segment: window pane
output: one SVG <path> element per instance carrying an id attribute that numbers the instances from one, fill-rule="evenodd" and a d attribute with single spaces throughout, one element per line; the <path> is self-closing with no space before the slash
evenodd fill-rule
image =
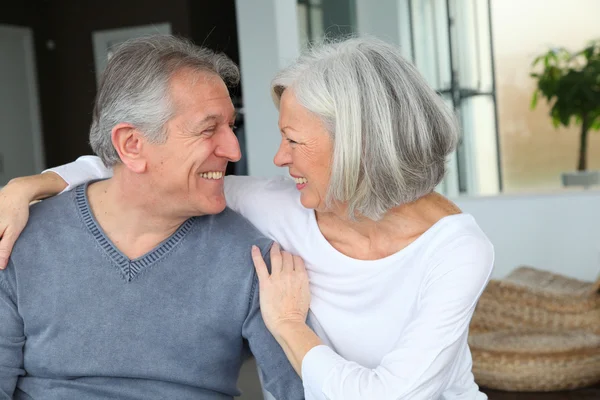
<path id="1" fill-rule="evenodd" d="M 415 63 L 419 70 L 433 87 L 437 90 L 449 89 L 451 84 L 450 58 L 446 4 L 445 0 L 427 0 L 423 1 L 413 1 L 413 16 L 412 16 L 416 58 Z"/>
<path id="2" fill-rule="evenodd" d="M 323 36 L 324 32 L 324 28 L 323 11 L 321 7 L 316 6 L 312 6 L 310 10 L 311 25 L 312 33 L 312 38 L 319 39 Z"/>
<path id="3" fill-rule="evenodd" d="M 576 170 L 579 139 L 579 126 L 555 129 L 548 115 L 549 107 L 544 100 L 540 100 L 536 109 L 530 111 L 530 102 L 536 84 L 529 75 L 533 58 L 553 47 L 565 47 L 572 51 L 581 49 L 588 41 L 600 37 L 600 25 L 597 20 L 600 13 L 600 0 L 492 0 L 492 19 L 498 100 L 499 124 L 504 190 L 510 192 L 556 189 L 561 187 L 560 173 Z M 588 141 L 588 169 L 600 169 L 600 134 L 591 131 Z"/>
<path id="4" fill-rule="evenodd" d="M 446 196 L 453 197 L 457 197 L 460 193 L 459 182 L 459 174 L 457 154 L 458 153 L 454 152 L 448 157 L 447 164 L 447 173 L 442 183 L 438 186 L 437 191 L 441 193 Z M 452 108 L 452 100 L 450 95 L 443 95 L 442 97 L 444 101 L 449 108 Z"/>
<path id="5" fill-rule="evenodd" d="M 308 43 L 312 42 L 319 41 L 326 35 L 331 38 L 348 35 L 355 32 L 355 0 L 297 0 L 298 19 L 301 41 L 301 48 L 304 48 Z"/>
<path id="6" fill-rule="evenodd" d="M 302 49 L 306 47 L 307 43 L 311 40 L 310 35 L 308 24 L 308 17 L 307 8 L 306 4 L 302 3 L 297 3 L 297 13 L 298 27 L 300 43 L 300 48 Z"/>
<path id="7" fill-rule="evenodd" d="M 451 4 L 451 13 L 455 21 L 453 25 L 454 45 L 454 61 L 461 87 L 477 91 L 492 92 L 492 74 L 489 17 L 487 0 L 453 0 Z"/>
<path id="8" fill-rule="evenodd" d="M 461 179 L 467 179 L 467 194 L 490 195 L 499 193 L 499 183 L 495 124 L 494 115 L 494 104 L 492 96 L 482 95 L 465 99 L 461 104 L 460 111 L 463 133 L 463 137 L 461 147 L 468 156 L 463 159 L 459 156 L 459 163 L 460 169 L 464 168 L 464 175 L 461 175 Z"/>

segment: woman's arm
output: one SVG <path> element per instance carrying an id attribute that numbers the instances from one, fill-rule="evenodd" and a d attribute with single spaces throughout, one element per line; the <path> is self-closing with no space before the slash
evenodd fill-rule
<path id="1" fill-rule="evenodd" d="M 26 225 L 29 215 L 29 205 L 32 201 L 44 199 L 70 189 L 89 180 L 105 178 L 112 176 L 112 170 L 105 167 L 98 157 L 92 156 L 84 156 L 79 158 L 74 162 L 48 170 L 42 174 L 12 179 L 0 192 L 0 269 L 5 269 L 9 257 L 15 242 Z"/>
<path id="2" fill-rule="evenodd" d="M 493 248 L 485 239 L 469 237 L 455 239 L 451 249 L 441 249 L 438 260 L 421 293 L 418 312 L 397 342 L 393 350 L 383 357 L 380 365 L 372 369 L 344 359 L 330 348 L 319 343 L 313 331 L 299 318 L 294 318 L 294 306 L 283 307 L 275 304 L 293 303 L 294 297 L 300 298 L 289 282 L 269 276 L 262 271 L 262 280 L 269 283 L 265 285 L 261 281 L 261 310 L 265 321 L 288 321 L 283 323 L 267 325 L 288 356 L 295 369 L 300 369 L 306 392 L 317 398 L 336 400 L 341 399 L 348 400 L 369 398 L 402 400 L 407 399 L 431 399 L 440 397 L 450 377 L 451 367 L 464 345 L 470 321 L 477 301 L 489 279 L 493 263 Z M 295 280 L 303 279 L 301 275 L 296 274 Z M 263 292 L 266 304 L 263 305 Z M 271 264 L 275 272 L 275 264 Z"/>
<path id="3" fill-rule="evenodd" d="M 95 156 L 82 156 L 73 162 L 46 170 L 45 172 L 53 172 L 62 178 L 67 185 L 63 191 L 69 191 L 75 187 L 92 180 L 99 179 L 104 179 L 112 177 L 113 173 L 112 169 L 105 166 L 99 157 Z"/>

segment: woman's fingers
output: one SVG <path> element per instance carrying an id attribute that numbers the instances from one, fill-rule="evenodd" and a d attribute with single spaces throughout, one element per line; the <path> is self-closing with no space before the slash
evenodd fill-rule
<path id="1" fill-rule="evenodd" d="M 259 281 L 259 282 L 267 280 L 269 277 L 269 272 L 266 264 L 263 258 L 259 248 L 256 246 L 252 246 L 252 257 L 255 268 Z"/>
<path id="2" fill-rule="evenodd" d="M 263 258 L 259 248 L 256 246 L 252 246 L 252 257 L 259 280 L 263 280 L 270 277 L 277 278 L 283 273 L 290 273 L 296 271 L 302 273 L 306 273 L 305 266 L 302 258 L 294 255 L 281 249 L 278 243 L 273 243 L 270 251 L 271 267 L 271 273 L 269 274 L 268 268 Z"/>
<path id="3" fill-rule="evenodd" d="M 22 191 L 20 186 L 8 184 L 0 192 L 0 269 L 4 269 L 8 263 L 10 255 L 19 236 L 25 227 L 29 217 L 29 206 L 30 200 L 27 194 Z"/>
<path id="4" fill-rule="evenodd" d="M 281 251 L 282 257 L 282 272 L 287 273 L 293 272 L 294 270 L 294 261 L 293 256 L 289 253 L 285 251 Z"/>
<path id="5" fill-rule="evenodd" d="M 8 260 L 12 251 L 14 245 L 18 236 L 13 235 L 8 232 L 8 229 L 0 228 L 0 269 L 5 269 L 8 263 Z"/>
<path id="6" fill-rule="evenodd" d="M 270 251 L 271 265 L 271 275 L 275 277 L 275 276 L 279 276 L 281 272 L 283 267 L 283 263 L 282 256 L 279 244 L 275 241 L 272 246 Z"/>
<path id="7" fill-rule="evenodd" d="M 306 272 L 305 266 L 304 262 L 302 258 L 296 255 L 294 255 L 293 258 L 294 266 L 294 270 L 298 272 Z"/>

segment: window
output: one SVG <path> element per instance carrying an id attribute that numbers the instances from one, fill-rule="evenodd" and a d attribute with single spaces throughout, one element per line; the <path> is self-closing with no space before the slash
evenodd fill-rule
<path id="1" fill-rule="evenodd" d="M 499 130 L 504 192 L 521 192 L 559 189 L 561 185 L 560 173 L 576 170 L 579 140 L 579 127 L 554 128 L 548 115 L 549 107 L 543 99 L 534 110 L 529 110 L 535 83 L 529 76 L 532 62 L 536 56 L 554 47 L 564 47 L 572 51 L 581 49 L 592 39 L 600 38 L 600 25 L 597 20 L 600 13 L 600 2 L 596 0 L 491 0 L 491 7 L 498 96 Z M 588 141 L 588 170 L 600 169 L 600 133 L 590 132 Z"/>
<path id="2" fill-rule="evenodd" d="M 355 7 L 354 0 L 297 0 L 297 13 L 300 42 L 301 48 L 304 48 L 311 42 L 320 40 L 326 36 L 331 38 L 339 36 L 343 36 L 354 32 L 355 22 Z"/>

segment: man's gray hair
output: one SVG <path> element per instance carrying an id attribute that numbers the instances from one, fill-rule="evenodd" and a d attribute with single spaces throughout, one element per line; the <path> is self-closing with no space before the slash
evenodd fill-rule
<path id="1" fill-rule="evenodd" d="M 90 132 L 90 143 L 93 150 L 108 167 L 121 161 L 112 143 L 111 134 L 113 127 L 120 123 L 130 123 L 142 132 L 148 140 L 154 143 L 163 143 L 167 137 L 164 124 L 176 113 L 169 92 L 169 82 L 174 73 L 182 68 L 188 68 L 217 75 L 228 85 L 236 85 L 239 81 L 239 69 L 226 55 L 196 46 L 188 40 L 169 35 L 154 35 L 130 40 L 120 45 L 109 61 L 102 77 L 96 98 Z"/>
<path id="2" fill-rule="evenodd" d="M 414 66 L 402 58 L 398 48 L 375 38 L 363 37 L 322 44 L 314 47 L 274 78 L 271 88 L 273 98 L 278 109 L 283 91 L 290 88 L 301 105 L 320 118 L 333 140 L 333 153 L 331 177 L 327 197 L 327 205 L 337 202 L 347 205 L 350 219 L 358 214 L 373 220 L 380 220 L 387 211 L 400 205 L 412 202 L 433 191 L 445 176 L 447 156 L 456 148 L 459 132 L 458 123 L 453 112 L 427 83 Z"/>

